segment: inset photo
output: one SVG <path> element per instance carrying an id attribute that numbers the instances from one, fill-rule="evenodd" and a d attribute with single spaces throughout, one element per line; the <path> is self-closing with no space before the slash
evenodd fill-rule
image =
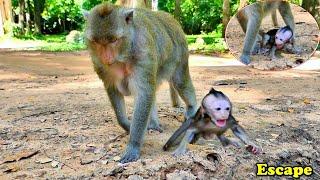
<path id="1" fill-rule="evenodd" d="M 280 3 L 276 1 L 271 1 L 267 2 L 257 2 L 247 6 L 238 11 L 234 17 L 232 17 L 227 26 L 225 36 L 226 42 L 232 54 L 241 62 L 254 68 L 264 70 L 283 70 L 293 68 L 307 61 L 313 54 L 318 47 L 319 41 L 319 28 L 317 23 L 313 16 L 304 9 L 299 6 L 290 3 L 286 1 Z"/>

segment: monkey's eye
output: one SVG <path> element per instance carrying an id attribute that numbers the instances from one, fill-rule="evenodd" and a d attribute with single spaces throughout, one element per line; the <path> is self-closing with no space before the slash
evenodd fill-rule
<path id="1" fill-rule="evenodd" d="M 225 109 L 228 111 L 231 109 L 229 107 Z"/>
<path id="2" fill-rule="evenodd" d="M 216 108 L 217 111 L 220 111 L 222 109 L 220 108 Z"/>

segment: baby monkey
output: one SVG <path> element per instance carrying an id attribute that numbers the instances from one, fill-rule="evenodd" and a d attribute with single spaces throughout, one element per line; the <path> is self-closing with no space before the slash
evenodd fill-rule
<path id="1" fill-rule="evenodd" d="M 203 98 L 201 105 L 194 116 L 190 118 L 185 120 L 181 126 L 170 138 L 164 146 L 163 150 L 167 151 L 171 147 L 180 143 L 178 147 L 173 154 L 176 156 L 186 153 L 187 149 L 187 145 L 190 143 L 194 143 L 201 137 L 208 139 L 213 137 L 213 135 L 216 135 L 222 144 L 223 146 L 232 145 L 236 147 L 240 147 L 240 143 L 235 140 L 229 139 L 223 135 L 228 129 L 231 129 L 235 135 L 243 142 L 247 145 L 247 150 L 254 154 L 258 154 L 263 151 L 252 142 L 248 138 L 244 130 L 238 123 L 232 115 L 232 105 L 228 97 L 220 91 L 216 91 L 213 87 L 208 94 Z"/>
<path id="2" fill-rule="evenodd" d="M 287 26 L 276 29 L 272 29 L 265 33 L 266 32 L 260 31 L 259 34 L 261 35 L 262 39 L 260 45 L 259 54 L 265 54 L 269 51 L 269 55 L 272 60 L 276 59 L 275 54 L 276 50 L 279 50 L 284 49 L 285 45 L 288 44 L 292 44 L 293 42 L 293 30 L 289 27 L 291 26 Z M 290 51 L 289 49 L 286 50 Z"/>

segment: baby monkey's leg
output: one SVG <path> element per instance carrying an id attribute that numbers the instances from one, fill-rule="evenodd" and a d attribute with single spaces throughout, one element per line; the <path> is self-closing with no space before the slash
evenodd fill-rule
<path id="1" fill-rule="evenodd" d="M 193 140 L 194 136 L 197 132 L 197 129 L 193 128 L 192 129 L 188 129 L 185 134 L 185 135 L 182 140 L 178 147 L 174 152 L 173 155 L 176 156 L 182 155 L 186 153 L 187 149 L 187 145 Z"/>
<path id="2" fill-rule="evenodd" d="M 271 59 L 272 60 L 276 60 L 277 59 L 275 55 L 276 47 L 274 46 L 272 46 L 271 50 L 270 48 L 270 52 L 269 56 Z"/>

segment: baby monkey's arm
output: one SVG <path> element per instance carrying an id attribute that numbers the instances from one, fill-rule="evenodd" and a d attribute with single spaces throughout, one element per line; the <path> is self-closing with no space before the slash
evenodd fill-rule
<path id="1" fill-rule="evenodd" d="M 234 118 L 233 116 L 230 117 L 233 119 L 233 123 L 232 124 L 231 129 L 236 137 L 238 137 L 243 143 L 247 145 L 247 147 L 246 149 L 250 152 L 254 154 L 258 154 L 262 152 L 262 149 L 253 143 L 249 138 L 245 132 L 245 131 L 237 122 Z"/>

